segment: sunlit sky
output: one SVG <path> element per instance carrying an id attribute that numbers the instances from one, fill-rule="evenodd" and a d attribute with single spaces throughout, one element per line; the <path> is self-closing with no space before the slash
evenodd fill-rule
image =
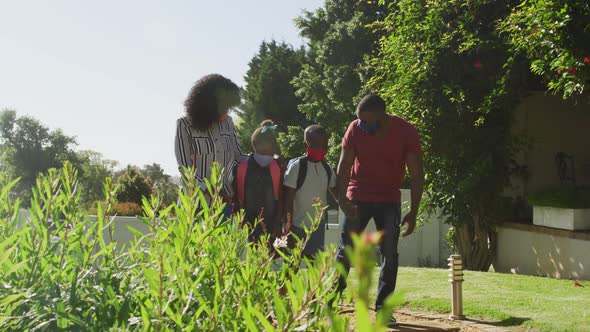
<path id="1" fill-rule="evenodd" d="M 304 43 L 292 21 L 305 9 L 314 9 L 322 5 L 323 0 L 296 0 L 156 1 L 136 0 L 76 1 L 72 0 L 32 1 L 2 0 L 0 6 L 0 109 L 16 109 L 18 116 L 33 116 L 52 129 L 61 128 L 66 134 L 76 136 L 79 149 L 90 149 L 102 153 L 106 158 L 118 161 L 122 167 L 128 164 L 142 165 L 160 163 L 168 174 L 177 175 L 173 146 L 175 120 L 183 114 L 183 102 L 193 82 L 207 73 L 220 73 L 242 86 L 248 63 L 263 40 L 277 39 L 298 46 Z"/>

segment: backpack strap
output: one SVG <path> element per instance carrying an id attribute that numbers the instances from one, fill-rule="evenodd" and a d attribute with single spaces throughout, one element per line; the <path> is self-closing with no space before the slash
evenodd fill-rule
<path id="1" fill-rule="evenodd" d="M 245 188 L 246 174 L 247 172 L 249 159 L 245 159 L 240 161 L 238 165 L 237 172 L 237 194 L 240 204 L 244 204 L 245 192 Z"/>
<path id="2" fill-rule="evenodd" d="M 330 184 L 332 175 L 332 171 L 331 168 L 328 163 L 324 160 L 321 161 L 321 162 L 327 174 L 328 180 L 328 189 L 330 188 Z"/>
<path id="3" fill-rule="evenodd" d="M 281 183 L 281 169 L 279 164 L 277 160 L 275 159 L 274 159 L 269 166 L 272 180 L 274 197 L 275 197 L 275 200 L 279 200 L 279 194 Z"/>
<path id="4" fill-rule="evenodd" d="M 308 158 L 307 156 L 303 156 L 298 158 L 295 162 L 299 162 L 299 168 L 297 182 L 296 186 L 296 190 L 299 190 L 303 185 L 305 181 L 306 175 L 307 174 Z"/>
<path id="5" fill-rule="evenodd" d="M 299 190 L 303 185 L 304 184 L 307 173 L 307 169 L 308 163 L 307 165 L 308 158 L 307 156 L 303 156 L 299 158 L 298 159 L 299 165 L 299 169 L 297 181 L 296 190 Z M 332 172 L 331 168 L 328 163 L 324 160 L 322 160 L 321 163 L 325 170 L 328 178 L 328 189 L 331 181 L 332 173 Z"/>

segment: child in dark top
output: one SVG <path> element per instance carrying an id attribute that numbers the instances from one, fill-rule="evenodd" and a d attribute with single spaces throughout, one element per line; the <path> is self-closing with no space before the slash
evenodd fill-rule
<path id="1" fill-rule="evenodd" d="M 264 234 L 270 234 L 273 238 L 278 236 L 281 232 L 282 227 L 281 222 L 282 211 L 281 206 L 281 185 L 282 173 L 280 164 L 276 157 L 278 150 L 277 136 L 275 132 L 276 127 L 271 120 L 265 120 L 252 134 L 251 141 L 254 152 L 234 168 L 234 187 L 239 208 L 244 210 L 243 224 L 251 228 L 251 241 L 258 241 Z"/>

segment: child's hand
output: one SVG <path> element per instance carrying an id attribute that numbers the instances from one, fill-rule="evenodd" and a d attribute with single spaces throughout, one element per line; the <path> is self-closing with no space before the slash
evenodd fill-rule
<path id="1" fill-rule="evenodd" d="M 285 226 L 285 229 L 283 235 L 287 235 L 289 234 L 291 230 L 292 224 L 291 222 L 287 222 Z"/>
<path id="2" fill-rule="evenodd" d="M 281 236 L 281 231 L 280 229 L 277 229 L 273 230 L 273 231 L 271 235 L 271 239 L 280 238 Z"/>
<path id="3" fill-rule="evenodd" d="M 222 190 L 219 195 L 222 199 L 222 201 L 228 204 L 232 204 L 233 200 L 233 198 L 224 190 Z"/>

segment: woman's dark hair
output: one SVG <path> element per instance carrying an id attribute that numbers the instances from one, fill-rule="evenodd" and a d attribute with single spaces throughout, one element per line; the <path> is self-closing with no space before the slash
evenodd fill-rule
<path id="1" fill-rule="evenodd" d="M 187 98 L 184 103 L 186 113 L 190 121 L 192 127 L 199 130 L 206 130 L 210 128 L 212 124 L 216 122 L 220 116 L 226 113 L 229 109 L 238 105 L 240 101 L 239 98 L 239 87 L 230 80 L 219 74 L 210 74 L 199 79 L 192 87 Z"/>

